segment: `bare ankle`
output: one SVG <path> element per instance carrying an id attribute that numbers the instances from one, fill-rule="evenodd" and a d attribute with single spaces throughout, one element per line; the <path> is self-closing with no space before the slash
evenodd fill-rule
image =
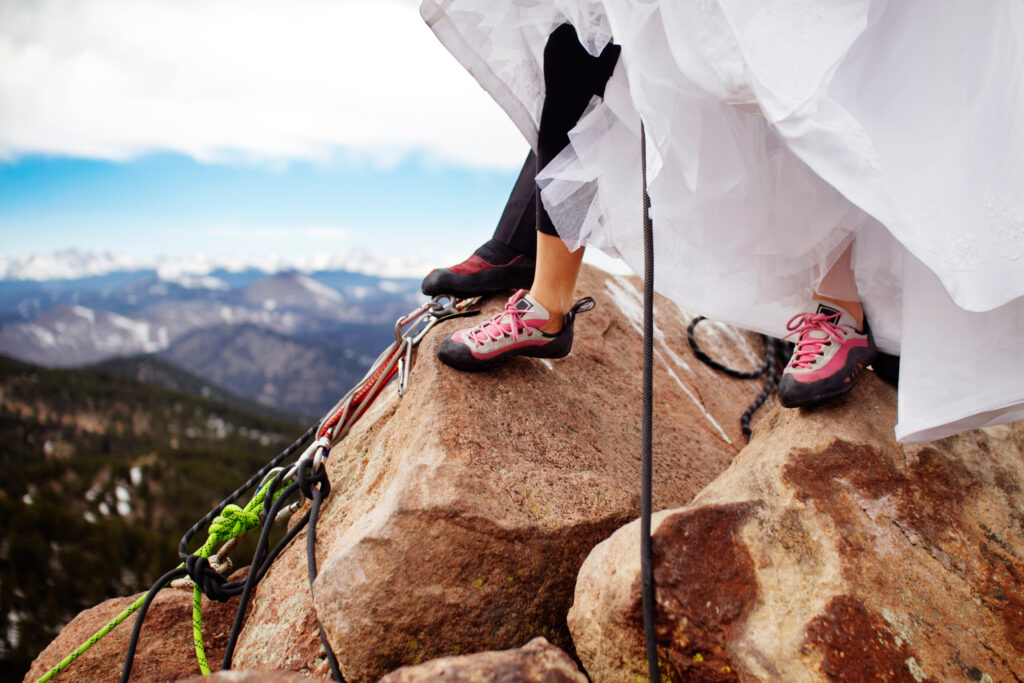
<path id="1" fill-rule="evenodd" d="M 823 295 L 815 291 L 814 298 L 834 303 L 840 306 L 848 312 L 854 319 L 859 329 L 863 327 L 863 323 L 864 315 L 862 305 L 859 300 L 845 300 Z"/>
<path id="2" fill-rule="evenodd" d="M 558 297 L 550 297 L 546 291 L 531 290 L 530 294 L 533 299 L 538 303 L 547 311 L 549 318 L 546 324 L 539 329 L 546 334 L 554 334 L 562 330 L 563 324 L 564 310 L 560 310 L 562 306 Z"/>
<path id="3" fill-rule="evenodd" d="M 555 334 L 560 333 L 564 326 L 563 315 L 559 314 L 560 315 L 553 315 L 545 325 L 539 329 L 546 334 Z"/>

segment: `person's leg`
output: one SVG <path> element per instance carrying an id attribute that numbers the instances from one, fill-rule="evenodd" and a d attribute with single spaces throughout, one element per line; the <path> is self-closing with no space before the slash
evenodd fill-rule
<path id="1" fill-rule="evenodd" d="M 591 56 L 581 44 L 574 28 L 568 24 L 563 24 L 552 32 L 545 47 L 544 60 L 545 97 L 539 126 L 537 155 L 538 169 L 542 169 L 569 145 L 569 132 L 576 124 L 594 96 L 603 96 L 605 87 L 615 67 L 621 48 L 609 43 L 598 57 Z M 548 333 L 558 332 L 563 327 L 563 315 L 569 311 L 584 252 L 583 247 L 571 253 L 558 235 L 536 189 L 537 268 L 529 294 L 550 313 L 550 321 L 541 329 Z"/>
<path id="2" fill-rule="evenodd" d="M 594 96 L 603 97 L 606 84 L 614 70 L 621 48 L 614 44 L 607 45 L 599 56 L 594 57 L 582 46 L 574 28 L 569 24 L 563 24 L 554 30 L 549 37 L 544 50 L 544 79 L 545 95 L 538 130 L 537 155 L 538 170 L 542 169 L 569 144 L 569 133 L 579 120 Z M 537 228 L 554 235 L 554 228 L 539 202 Z"/>
<path id="3" fill-rule="evenodd" d="M 531 149 L 525 161 L 497 225 L 492 239 L 507 247 L 516 255 L 522 254 L 535 259 L 537 246 L 535 241 L 536 219 L 536 187 L 535 180 L 538 170 L 536 153 Z"/>
<path id="4" fill-rule="evenodd" d="M 557 359 L 568 354 L 572 344 L 574 315 L 593 307 L 593 299 L 585 298 L 571 305 L 573 293 L 583 257 L 583 249 L 571 253 L 558 236 L 535 188 L 537 256 L 536 270 L 529 292 L 520 291 L 509 300 L 504 312 L 474 327 L 458 330 L 442 341 L 437 356 L 447 364 L 460 369 L 471 370 L 484 368 L 505 357 L 516 355 Z M 564 25 L 553 31 L 544 50 L 545 98 L 539 127 L 537 155 L 538 169 L 542 168 L 569 144 L 568 133 L 578 120 L 594 95 L 603 95 L 605 85 L 613 70 L 618 57 L 619 46 L 608 45 L 599 57 L 593 57 L 583 48 L 572 26 Z"/>
<path id="5" fill-rule="evenodd" d="M 862 327 L 864 315 L 856 285 L 855 275 L 851 265 L 852 249 L 851 243 L 843 251 L 837 260 L 820 281 L 814 292 L 815 299 L 838 304 L 854 318 L 858 328 Z"/>
<path id="6" fill-rule="evenodd" d="M 851 264 L 852 244 L 847 246 L 816 287 L 808 310 L 792 318 L 787 325 L 792 334 L 798 336 L 793 354 L 778 385 L 778 396 L 784 407 L 804 407 L 811 406 L 842 395 L 851 390 L 860 374 L 875 357 L 876 349 L 869 327 L 865 320 Z"/>
<path id="7" fill-rule="evenodd" d="M 536 235 L 537 241 L 537 266 L 530 294 L 550 315 L 550 319 L 540 330 L 546 333 L 557 333 L 563 328 L 563 316 L 570 308 L 573 302 L 573 293 L 581 266 L 584 253 L 583 247 L 571 253 L 561 238 L 538 231 Z"/>

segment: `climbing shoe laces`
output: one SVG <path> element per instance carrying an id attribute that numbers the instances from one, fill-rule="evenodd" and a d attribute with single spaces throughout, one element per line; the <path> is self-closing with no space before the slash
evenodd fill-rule
<path id="1" fill-rule="evenodd" d="M 823 353 L 823 347 L 832 341 L 841 344 L 846 340 L 846 330 L 839 323 L 841 313 L 837 312 L 832 314 L 803 312 L 792 317 L 787 323 L 786 327 L 790 332 L 785 338 L 796 335 L 798 339 L 789 365 L 793 369 L 805 369 L 811 367 L 815 359 Z"/>
<path id="2" fill-rule="evenodd" d="M 520 290 L 505 303 L 504 312 L 498 313 L 488 320 L 472 328 L 463 331 L 463 337 L 472 343 L 475 348 L 485 345 L 489 341 L 498 341 L 504 338 L 510 338 L 513 342 L 518 341 L 520 334 L 524 332 L 529 335 L 534 328 L 526 323 L 524 319 L 524 311 L 516 306 L 525 294 L 525 290 Z"/>

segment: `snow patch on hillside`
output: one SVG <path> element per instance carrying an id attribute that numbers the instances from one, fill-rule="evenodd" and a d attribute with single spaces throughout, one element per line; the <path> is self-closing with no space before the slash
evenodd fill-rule
<path id="1" fill-rule="evenodd" d="M 344 299 L 340 293 L 335 290 L 304 275 L 296 275 L 295 282 L 315 296 L 321 303 L 343 303 Z"/>

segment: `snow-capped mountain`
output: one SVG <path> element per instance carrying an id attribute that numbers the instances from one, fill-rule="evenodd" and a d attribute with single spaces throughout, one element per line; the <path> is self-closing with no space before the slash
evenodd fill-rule
<path id="1" fill-rule="evenodd" d="M 233 273 L 255 270 L 267 274 L 290 271 L 308 274 L 320 271 L 341 271 L 388 278 L 422 277 L 433 265 L 415 256 L 379 255 L 360 250 L 334 254 L 317 253 L 301 259 L 287 259 L 273 254 L 259 257 L 239 255 L 235 256 L 208 256 L 200 254 L 185 256 L 161 256 L 145 259 L 108 252 L 92 252 L 75 249 L 66 249 L 44 254 L 35 254 L 24 256 L 0 257 L 0 281 L 33 281 L 74 280 L 123 272 L 154 271 L 163 281 L 176 282 L 185 286 L 218 286 L 211 280 L 206 282 L 201 278 L 217 271 Z"/>
<path id="2" fill-rule="evenodd" d="M 0 328 L 0 352 L 24 361 L 51 366 L 79 366 L 115 356 L 123 356 L 155 352 L 168 347 L 170 339 L 166 327 L 104 311 L 98 311 L 80 306 L 61 305 L 44 313 L 29 323 L 11 324 Z"/>
<path id="3" fill-rule="evenodd" d="M 241 296 L 247 302 L 261 305 L 266 310 L 275 310 L 279 308 L 304 309 L 338 309 L 345 304 L 346 299 L 340 292 L 309 277 L 298 273 L 281 273 L 254 283 L 241 292 Z"/>
<path id="4" fill-rule="evenodd" d="M 0 354 L 49 367 L 80 367 L 113 358 L 154 353 L 184 369 L 240 395 L 308 416 L 331 404 L 344 389 L 360 377 L 374 357 L 393 340 L 393 322 L 422 302 L 418 279 L 388 278 L 339 270 L 267 273 L 254 269 L 217 269 L 203 274 L 165 273 L 149 268 L 98 273 L 101 264 L 122 264 L 114 259 L 94 261 L 69 259 L 55 272 L 70 273 L 71 264 L 91 274 L 84 278 L 43 281 L 0 280 Z M 21 265 L 42 268 L 43 261 Z M 310 380 L 330 376 L 331 382 Z"/>
<path id="5" fill-rule="evenodd" d="M 132 258 L 107 252 L 100 253 L 70 249 L 44 254 L 37 254 L 15 257 L 0 257 L 0 280 L 27 280 L 44 281 L 66 279 L 78 279 L 103 275 L 115 272 L 146 269 L 148 265 Z"/>

